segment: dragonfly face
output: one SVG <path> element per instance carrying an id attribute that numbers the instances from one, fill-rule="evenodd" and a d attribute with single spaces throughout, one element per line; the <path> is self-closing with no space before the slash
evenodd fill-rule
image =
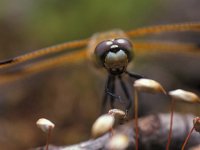
<path id="1" fill-rule="evenodd" d="M 120 75 L 121 74 L 125 71 L 128 64 L 132 59 L 133 55 L 133 48 L 131 43 L 128 39 L 121 38 L 117 39 L 107 40 L 100 43 L 96 46 L 94 53 L 96 57 L 98 63 L 102 66 L 106 68 L 110 74 L 116 75 Z"/>

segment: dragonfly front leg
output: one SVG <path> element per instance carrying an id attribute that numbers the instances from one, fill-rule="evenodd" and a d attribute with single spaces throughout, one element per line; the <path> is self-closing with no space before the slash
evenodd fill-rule
<path id="1" fill-rule="evenodd" d="M 106 91 L 110 93 L 108 93 L 110 96 L 110 105 L 113 110 L 114 106 L 114 102 L 115 98 L 118 98 L 120 96 L 115 95 L 115 76 L 113 76 L 111 77 L 112 81 L 111 79 L 111 83 L 110 87 L 111 85 L 110 92 L 108 91 Z"/>
<path id="2" fill-rule="evenodd" d="M 144 78 L 145 77 L 139 74 L 134 73 L 126 71 L 124 72 L 129 75 L 129 76 L 133 78 L 138 79 Z"/>
<path id="3" fill-rule="evenodd" d="M 119 77 L 119 79 L 122 89 L 123 90 L 128 101 L 127 105 L 126 106 L 126 113 L 127 111 L 127 114 L 130 109 L 132 105 L 132 101 L 131 96 L 123 80 L 121 76 L 117 76 Z"/>
<path id="4" fill-rule="evenodd" d="M 121 101 L 121 97 L 115 94 L 115 76 L 111 75 L 109 75 L 107 80 L 105 90 L 103 99 L 102 104 L 102 112 L 104 112 L 106 107 L 106 104 L 108 100 L 108 96 L 110 96 L 110 104 L 111 108 L 114 108 L 114 100 L 117 99 L 120 101 Z"/>
<path id="5" fill-rule="evenodd" d="M 101 112 L 103 113 L 105 111 L 106 105 L 108 98 L 108 93 L 107 92 L 109 88 L 110 90 L 111 76 L 109 75 L 107 80 L 106 83 L 105 90 L 103 98 Z"/>

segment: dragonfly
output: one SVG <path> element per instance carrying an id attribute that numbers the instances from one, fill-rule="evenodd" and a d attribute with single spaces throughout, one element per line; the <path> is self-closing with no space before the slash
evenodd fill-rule
<path id="1" fill-rule="evenodd" d="M 122 104 L 123 102 L 119 96 L 115 94 L 115 81 L 117 76 L 121 86 L 128 101 L 125 107 L 127 113 L 131 106 L 132 106 L 130 93 L 128 91 L 125 83 L 122 78 L 125 73 L 130 77 L 136 79 L 143 78 L 143 76 L 133 72 L 127 71 L 127 66 L 132 62 L 135 57 L 132 56 L 146 53 L 159 52 L 172 52 L 189 53 L 200 52 L 200 48 L 199 44 L 195 43 L 190 43 L 158 41 L 153 41 L 143 40 L 137 41 L 136 38 L 144 37 L 150 35 L 157 35 L 162 33 L 177 32 L 200 32 L 200 22 L 194 22 L 192 23 L 182 23 L 174 24 L 158 25 L 146 27 L 142 27 L 128 31 L 117 30 L 113 30 L 106 32 L 101 33 L 97 33 L 90 37 L 85 39 L 67 42 L 41 49 L 25 54 L 12 58 L 0 61 L 0 84 L 3 84 L 20 79 L 28 75 L 34 74 L 60 66 L 66 64 L 77 62 L 83 60 L 89 59 L 93 62 L 95 66 L 106 69 L 108 73 L 108 77 L 105 88 L 105 92 L 104 97 L 102 103 L 102 108 L 104 108 L 108 100 L 108 96 L 110 96 L 110 107 L 113 108 L 114 106 L 114 102 L 117 98 Z M 16 67 L 19 65 L 19 68 Z"/>

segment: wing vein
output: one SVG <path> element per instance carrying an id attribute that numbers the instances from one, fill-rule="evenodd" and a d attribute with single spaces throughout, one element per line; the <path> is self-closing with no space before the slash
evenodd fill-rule
<path id="1" fill-rule="evenodd" d="M 130 31 L 127 31 L 126 33 L 130 38 L 134 38 L 144 36 L 153 34 L 157 34 L 165 32 L 176 32 L 180 31 L 178 32 L 188 31 L 199 32 L 200 30 L 200 24 L 199 22 L 193 23 L 186 23 L 174 24 L 160 25 L 147 27 L 135 29 Z"/>
<path id="2" fill-rule="evenodd" d="M 0 75 L 0 84 L 6 83 L 8 82 L 17 80 L 22 78 L 28 75 L 33 74 L 47 70 L 63 65 L 68 63 L 77 62 L 83 60 L 87 57 L 87 54 L 85 49 L 81 49 L 83 50 L 76 51 L 69 53 L 66 54 L 61 56 L 58 56 L 54 58 L 49 58 L 49 59 L 38 62 L 33 63 L 25 66 L 22 68 L 11 73 L 5 73 Z"/>
<path id="3" fill-rule="evenodd" d="M 48 54 L 52 54 L 63 51 L 67 49 L 78 48 L 85 47 L 87 45 L 88 41 L 88 39 L 84 39 L 84 40 L 75 41 L 71 42 L 68 42 L 60 44 L 50 47 L 45 48 L 38 50 L 37 50 L 33 52 L 22 55 L 8 60 L 0 62 L 0 68 L 4 68 L 12 66 L 26 61 L 41 57 Z"/>

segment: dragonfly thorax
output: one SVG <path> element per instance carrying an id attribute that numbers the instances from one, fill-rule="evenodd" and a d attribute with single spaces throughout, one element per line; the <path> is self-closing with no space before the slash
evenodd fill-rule
<path id="1" fill-rule="evenodd" d="M 96 58 L 102 67 L 106 68 L 108 71 L 110 73 L 114 75 L 119 75 L 123 73 L 125 71 L 128 64 L 132 59 L 133 56 L 132 51 L 132 46 L 131 42 L 126 39 L 121 38 L 119 39 L 107 40 L 100 43 L 96 46 L 95 50 L 95 54 Z"/>

